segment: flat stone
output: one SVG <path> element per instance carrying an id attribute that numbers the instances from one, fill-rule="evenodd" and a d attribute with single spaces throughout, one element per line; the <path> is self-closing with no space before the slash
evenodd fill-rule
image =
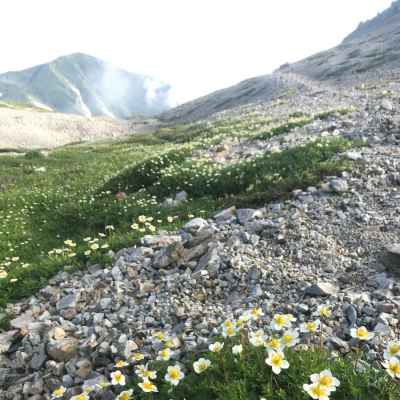
<path id="1" fill-rule="evenodd" d="M 387 99 L 383 99 L 381 103 L 381 108 L 388 111 L 393 111 L 394 107 L 392 102 L 391 101 Z"/>
<path id="2" fill-rule="evenodd" d="M 384 265 L 393 272 L 399 273 L 400 275 L 400 243 L 396 243 L 388 246 L 385 248 L 386 252 L 384 256 L 383 261 Z"/>
<path id="3" fill-rule="evenodd" d="M 340 178 L 336 178 L 336 179 L 331 180 L 329 184 L 332 191 L 336 193 L 340 193 L 348 191 L 349 188 L 348 185 L 347 181 L 344 180 Z"/>
<path id="4" fill-rule="evenodd" d="M 57 304 L 57 309 L 61 310 L 64 309 L 70 308 L 74 308 L 76 307 L 79 300 L 80 295 L 79 292 L 75 292 L 71 294 L 63 297 L 60 300 Z"/>
<path id="5" fill-rule="evenodd" d="M 172 244 L 167 247 L 163 248 L 156 253 L 153 260 L 153 266 L 157 269 L 170 267 L 173 264 L 179 264 L 183 259 L 185 254 L 185 250 L 181 242 L 177 242 Z"/>
<path id="6" fill-rule="evenodd" d="M 61 340 L 50 340 L 47 346 L 47 352 L 50 358 L 56 361 L 66 361 L 72 358 L 77 354 L 79 343 L 78 339 L 70 338 L 65 338 Z"/>
<path id="7" fill-rule="evenodd" d="M 233 206 L 233 207 L 228 208 L 221 211 L 220 211 L 214 215 L 214 219 L 219 222 L 230 220 L 235 217 L 236 213 L 236 207 Z"/>
<path id="8" fill-rule="evenodd" d="M 147 246 L 153 248 L 161 248 L 177 242 L 181 242 L 181 237 L 176 235 L 145 235 L 142 239 L 141 241 L 144 246 Z"/>
<path id="9" fill-rule="evenodd" d="M 5 353 L 8 351 L 16 338 L 18 334 L 18 330 L 13 330 L 0 334 L 0 354 Z"/>
<path id="10" fill-rule="evenodd" d="M 196 233 L 205 228 L 209 226 L 208 222 L 205 220 L 201 218 L 194 218 L 186 223 L 183 227 L 183 231 L 184 230 L 190 233 Z"/>
<path id="11" fill-rule="evenodd" d="M 23 331 L 27 332 L 28 328 L 29 325 L 34 321 L 33 316 L 33 314 L 31 310 L 29 310 L 24 313 L 18 317 L 10 321 L 10 326 L 15 329 L 19 329 Z"/>
<path id="12" fill-rule="evenodd" d="M 255 209 L 238 209 L 236 212 L 237 217 L 240 224 L 244 225 L 247 223 L 256 219 L 261 219 L 264 215 L 264 214 L 263 210 Z"/>
<path id="13" fill-rule="evenodd" d="M 326 282 L 322 282 L 314 284 L 313 284 L 307 287 L 305 293 L 307 295 L 311 296 L 320 297 L 336 295 L 339 291 L 338 287 L 330 283 Z"/>
<path id="14" fill-rule="evenodd" d="M 183 191 L 179 192 L 175 195 L 175 201 L 179 202 L 183 202 L 187 201 L 188 197 L 188 196 L 187 192 Z"/>

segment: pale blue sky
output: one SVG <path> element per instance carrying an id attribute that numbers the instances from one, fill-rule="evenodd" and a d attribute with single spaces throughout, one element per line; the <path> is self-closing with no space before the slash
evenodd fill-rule
<path id="1" fill-rule="evenodd" d="M 84 52 L 101 58 L 130 71 L 148 74 L 171 84 L 176 97 L 180 102 L 192 99 L 210 92 L 236 83 L 244 79 L 270 72 L 282 63 L 291 62 L 336 45 L 362 21 L 372 17 L 389 6 L 393 0 L 111 0 L 3 0 L 1 7 L 0 29 L 1 45 L 0 72 L 21 69 L 51 60 L 61 55 L 77 52 Z"/>

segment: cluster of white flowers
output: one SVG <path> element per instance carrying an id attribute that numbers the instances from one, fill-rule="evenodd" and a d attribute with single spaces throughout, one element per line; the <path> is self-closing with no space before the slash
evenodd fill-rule
<path id="1" fill-rule="evenodd" d="M 315 313 L 322 319 L 316 319 L 303 323 L 299 327 L 295 327 L 296 319 L 292 314 L 275 314 L 266 326 L 264 313 L 261 308 L 256 307 L 242 314 L 236 319 L 226 319 L 221 326 L 221 335 L 227 339 L 238 337 L 227 342 L 215 341 L 209 345 L 209 351 L 218 358 L 227 347 L 238 362 L 248 350 L 247 345 L 265 349 L 265 365 L 270 368 L 273 374 L 278 375 L 291 367 L 285 353 L 291 348 L 302 347 L 301 340 L 322 331 L 323 320 L 331 317 L 332 312 L 329 305 L 320 305 Z M 156 347 L 161 348 L 154 357 L 155 361 L 166 363 L 164 372 L 160 374 L 160 370 L 151 369 L 151 360 L 140 352 L 135 352 L 129 360 L 120 360 L 115 363 L 115 370 L 110 375 L 110 380 L 103 382 L 96 387 L 85 387 L 79 395 L 73 397 L 73 400 L 88 400 L 91 392 L 111 386 L 122 387 L 126 386 L 130 377 L 127 372 L 132 367 L 138 380 L 135 385 L 144 393 L 155 393 L 159 392 L 157 380 L 162 379 L 174 388 L 185 378 L 185 374 L 192 372 L 196 375 L 201 375 L 214 366 L 213 362 L 205 356 L 199 358 L 193 362 L 191 366 L 181 364 L 174 361 L 175 355 L 174 349 L 179 343 L 178 338 L 169 336 L 165 331 L 154 331 L 150 339 Z M 328 368 L 311 374 L 309 383 L 303 383 L 302 390 L 315 400 L 329 400 L 340 386 L 340 382 Z M 400 342 L 390 342 L 385 351 L 383 365 L 389 375 L 395 379 L 400 379 Z M 352 337 L 362 342 L 374 339 L 374 334 L 368 331 L 366 327 L 362 326 L 351 330 Z M 118 400 L 128 400 L 133 398 L 134 389 L 123 390 L 117 397 Z M 53 393 L 53 398 L 62 398 L 66 392 L 66 387 L 59 387 Z M 260 329 L 260 321 L 264 327 Z"/>

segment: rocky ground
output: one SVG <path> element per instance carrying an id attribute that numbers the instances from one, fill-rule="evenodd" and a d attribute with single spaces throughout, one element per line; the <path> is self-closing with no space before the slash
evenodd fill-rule
<path id="1" fill-rule="evenodd" d="M 149 128 L 148 122 L 151 126 L 151 121 L 135 120 L 120 120 L 104 117 L 94 117 L 90 118 L 73 115 L 42 111 L 31 109 L 23 109 L 4 107 L 0 107 L 0 149 L 49 149 L 71 143 L 101 140 L 114 139 L 145 131 Z"/>
<path id="2" fill-rule="evenodd" d="M 375 359 L 382 345 L 399 334 L 400 298 L 400 151 L 400 105 L 397 80 L 369 87 L 342 91 L 333 105 L 355 106 L 356 111 L 332 121 L 318 121 L 290 133 L 285 137 L 259 141 L 245 140 L 230 144 L 226 140 L 226 159 L 241 159 L 246 151 L 258 145 L 255 155 L 275 147 L 293 146 L 326 133 L 361 139 L 368 144 L 342 155 L 355 163 L 353 170 L 338 177 L 329 177 L 317 187 L 294 191 L 290 199 L 257 209 L 229 209 L 219 212 L 210 220 L 195 218 L 173 234 L 145 236 L 140 246 L 124 249 L 113 255 L 112 268 L 92 264 L 86 271 L 58 273 L 36 296 L 8 308 L 15 317 L 11 322 L 11 330 L 0 334 L 0 399 L 42 399 L 62 383 L 73 394 L 107 376 L 118 358 L 128 359 L 138 348 L 151 354 L 154 344 L 148 339 L 153 331 L 163 329 L 176 337 L 179 357 L 189 350 L 206 346 L 224 319 L 254 306 L 262 307 L 268 321 L 273 311 L 291 312 L 301 321 L 310 319 L 319 304 L 330 303 L 335 312 L 326 329 L 326 344 L 337 351 L 347 352 L 352 343 L 349 333 L 351 327 L 364 324 L 378 335 L 366 347 L 367 358 Z M 316 102 L 333 103 L 330 93 L 304 97 L 283 106 L 286 110 L 305 111 L 314 108 Z M 254 105 L 258 113 L 263 106 L 266 114 L 269 105 Z"/>

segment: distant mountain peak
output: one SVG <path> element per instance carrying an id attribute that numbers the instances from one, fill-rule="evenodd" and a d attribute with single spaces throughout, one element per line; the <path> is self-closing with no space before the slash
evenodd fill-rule
<path id="1" fill-rule="evenodd" d="M 130 73 L 100 59 L 84 53 L 78 52 L 58 57 L 53 61 L 23 71 L 9 72 L 0 75 L 0 91 L 2 100 L 22 102 L 33 105 L 41 104 L 56 111 L 87 116 L 107 116 L 119 118 L 128 118 L 134 115 L 142 114 L 147 116 L 157 114 L 170 108 L 171 102 L 170 86 L 149 76 Z"/>

